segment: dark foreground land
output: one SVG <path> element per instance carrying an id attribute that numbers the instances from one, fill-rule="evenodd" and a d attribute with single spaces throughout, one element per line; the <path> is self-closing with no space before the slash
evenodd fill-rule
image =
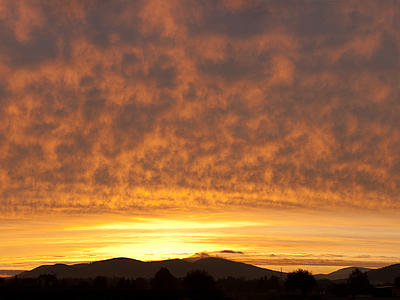
<path id="1" fill-rule="evenodd" d="M 17 290 L 10 290 L 2 291 L 0 299 L 25 299 L 40 300 L 44 299 L 77 300 L 107 300 L 111 299 L 116 300 L 135 299 L 142 300 L 163 299 L 167 300 L 200 299 L 209 299 L 214 300 L 230 299 L 223 296 L 223 292 L 219 290 L 213 290 L 201 292 L 196 292 L 185 290 L 136 290 L 132 291 L 118 290 L 84 290 L 62 289 L 19 289 Z"/>
<path id="2" fill-rule="evenodd" d="M 204 270 L 196 270 L 189 272 L 184 278 L 176 278 L 166 268 L 162 268 L 151 278 L 131 278 L 98 276 L 94 278 L 66 278 L 58 279 L 53 275 L 41 275 L 37 278 L 21 278 L 15 277 L 7 279 L 0 278 L 0 300 L 17 299 L 50 300 L 99 300 L 103 299 L 118 300 L 132 299 L 143 300 L 159 299 L 172 300 L 200 300 L 204 299 L 215 300 L 293 300 L 297 299 L 308 300 L 360 300 L 366 298 L 376 300 L 391 300 L 400 299 L 399 277 L 393 282 L 388 282 L 384 285 L 374 286 L 369 283 L 366 273 L 354 271 L 347 280 L 332 281 L 326 279 L 316 280 L 306 271 L 300 269 L 288 275 L 285 281 L 276 276 L 269 277 L 265 276 L 258 279 L 247 279 L 243 277 L 237 278 L 232 277 L 216 279 Z M 308 285 L 308 289 L 303 288 Z"/>
<path id="3" fill-rule="evenodd" d="M 136 299 L 141 300 L 150 300 L 154 299 L 161 300 L 200 300 L 204 299 L 215 300 L 294 300 L 298 299 L 305 300 L 348 300 L 352 297 L 344 296 L 340 297 L 332 295 L 323 296 L 316 294 L 311 294 L 305 297 L 298 293 L 289 293 L 285 292 L 281 293 L 259 292 L 225 292 L 221 290 L 214 290 L 199 292 L 184 290 L 137 290 L 133 291 L 115 290 L 82 290 L 60 289 L 19 289 L 17 290 L 2 290 L 0 299 L 31 299 L 33 300 L 40 299 L 81 300 L 123 300 L 127 299 L 132 300 Z M 374 296 L 366 299 L 377 300 L 392 300 L 400 298 Z M 358 300 L 364 299 L 364 297 L 359 297 Z"/>

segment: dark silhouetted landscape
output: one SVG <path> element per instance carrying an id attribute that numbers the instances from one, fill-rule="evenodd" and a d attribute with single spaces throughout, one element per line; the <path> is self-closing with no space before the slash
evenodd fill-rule
<path id="1" fill-rule="evenodd" d="M 284 273 L 257 267 L 247 264 L 214 257 L 208 257 L 192 262 L 178 259 L 161 261 L 147 262 L 126 258 L 117 258 L 85 264 L 66 265 L 60 264 L 40 266 L 30 271 L 26 271 L 12 277 L 0 280 L 0 299 L 164 299 L 291 299 L 304 298 L 315 299 L 356 297 L 395 298 L 400 296 L 400 263 L 379 269 L 355 268 L 357 267 L 344 268 L 328 274 L 313 275 L 306 270 L 299 269 L 290 273 Z"/>
<path id="2" fill-rule="evenodd" d="M 185 276 L 187 272 L 197 269 L 205 270 L 216 278 L 237 277 L 245 277 L 249 279 L 253 279 L 266 276 L 271 277 L 272 275 L 280 277 L 281 273 L 279 272 L 225 259 L 209 257 L 192 262 L 177 259 L 161 261 L 147 262 L 126 258 L 118 258 L 90 263 L 70 265 L 60 264 L 41 266 L 30 271 L 24 272 L 18 275 L 20 278 L 36 278 L 43 274 L 50 274 L 54 273 L 58 274 L 59 278 L 66 278 L 70 277 L 77 278 L 93 278 L 97 276 L 118 277 L 133 278 L 140 277 L 151 278 L 161 268 L 166 268 L 176 277 L 181 277 Z M 287 274 L 282 274 L 284 280 Z"/>

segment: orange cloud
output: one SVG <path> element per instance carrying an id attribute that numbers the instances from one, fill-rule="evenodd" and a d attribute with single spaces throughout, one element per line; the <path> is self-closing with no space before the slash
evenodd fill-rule
<path id="1" fill-rule="evenodd" d="M 0 214 L 5 217 L 21 215 L 56 213 L 68 214 L 175 209 L 187 210 L 200 209 L 275 208 L 383 210 L 398 210 L 399 155 L 398 92 L 398 34 L 392 27 L 398 7 L 373 2 L 367 5 L 323 2 L 305 2 L 288 6 L 274 2 L 225 1 L 220 6 L 209 2 L 116 1 L 113 5 L 97 1 L 50 4 L 13 1 L 1 5 L 0 90 L 0 159 Z"/>

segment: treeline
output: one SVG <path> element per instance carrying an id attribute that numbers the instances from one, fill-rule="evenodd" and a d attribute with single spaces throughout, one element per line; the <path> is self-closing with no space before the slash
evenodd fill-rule
<path id="1" fill-rule="evenodd" d="M 8 279 L 0 278 L 0 290 L 7 290 L 32 288 L 39 289 L 62 289 L 117 290 L 211 290 L 215 289 L 230 292 L 281 292 L 285 290 L 284 281 L 275 276 L 267 277 L 262 277 L 258 279 L 247 279 L 244 277 L 236 278 L 232 277 L 215 279 L 205 271 L 197 270 L 190 272 L 183 278 L 176 278 L 165 268 L 161 268 L 153 278 L 136 278 L 112 277 L 98 276 L 94 278 L 63 278 L 59 280 L 53 275 L 42 275 L 37 278 L 18 278 L 18 276 Z"/>
<path id="2" fill-rule="evenodd" d="M 310 272 L 300 269 L 291 273 L 289 273 L 285 282 L 285 288 L 292 291 L 297 290 L 301 291 L 303 296 L 307 296 L 308 293 L 313 292 L 321 297 L 325 298 L 329 294 L 339 297 L 347 297 L 351 296 L 353 300 L 357 297 L 400 297 L 400 277 L 396 277 L 393 282 L 389 282 L 384 286 L 374 286 L 370 283 L 367 272 L 363 272 L 356 267 L 349 275 L 347 279 L 333 282 L 333 281 L 326 279 L 316 281 Z"/>
<path id="3" fill-rule="evenodd" d="M 35 279 L 31 278 L 18 278 L 18 276 L 7 280 L 2 279 L 0 282 L 0 299 L 72 299 L 76 300 L 83 299 L 144 299 L 148 300 L 155 299 L 164 299 L 177 300 L 181 299 L 194 300 L 204 299 L 217 300 L 225 300 L 230 298 L 225 297 L 223 291 L 217 288 L 217 283 L 214 278 L 205 271 L 197 270 L 189 272 L 184 278 L 176 278 L 165 268 L 161 268 L 152 279 L 140 278 L 109 278 L 102 276 L 98 276 L 92 279 L 90 278 L 81 279 L 77 278 L 65 278 L 58 280 L 54 275 L 42 275 Z"/>
<path id="4" fill-rule="evenodd" d="M 288 274 L 285 281 L 275 276 L 252 279 L 228 277 L 216 280 L 205 271 L 199 270 L 190 271 L 184 278 L 176 278 L 165 268 L 161 268 L 153 278 L 126 278 L 98 276 L 94 278 L 63 278 L 59 280 L 54 275 L 42 275 L 35 279 L 31 278 L 18 278 L 18 276 L 5 280 L 0 278 L 0 299 L 16 299 L 20 298 L 39 299 L 48 299 L 52 298 L 63 299 L 168 299 L 229 299 L 235 295 L 240 294 L 256 295 L 258 293 L 269 294 L 268 298 L 292 299 L 292 297 L 301 293 L 304 298 L 312 294 L 312 298 L 325 298 L 328 294 L 340 297 L 346 297 L 350 295 L 354 298 L 358 295 L 391 296 L 388 290 L 373 287 L 369 282 L 367 274 L 357 269 L 352 272 L 347 279 L 337 283 L 327 279 L 316 281 L 310 272 L 300 269 Z M 400 276 L 394 282 L 388 284 L 400 286 Z"/>

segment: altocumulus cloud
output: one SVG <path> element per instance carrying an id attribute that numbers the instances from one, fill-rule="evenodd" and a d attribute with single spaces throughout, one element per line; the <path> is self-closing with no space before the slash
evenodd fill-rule
<path id="1" fill-rule="evenodd" d="M 171 209 L 260 207 L 264 208 L 379 209 L 399 209 L 400 165 L 400 123 L 399 80 L 400 4 L 396 1 L 357 1 L 345 2 L 305 1 L 288 3 L 280 1 L 50 1 L 1 1 L 0 3 L 0 213 L 4 217 L 34 213 L 93 213 L 125 210 L 131 212 Z"/>

